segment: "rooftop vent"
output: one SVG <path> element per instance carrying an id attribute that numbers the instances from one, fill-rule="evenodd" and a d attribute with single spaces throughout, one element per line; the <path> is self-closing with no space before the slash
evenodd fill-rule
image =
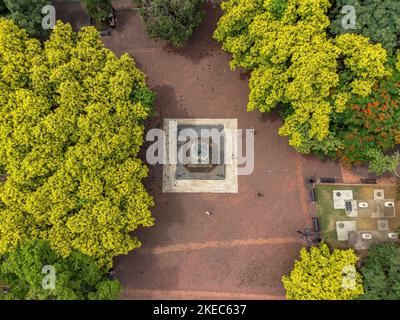
<path id="1" fill-rule="evenodd" d="M 388 233 L 388 238 L 390 239 L 397 240 L 399 237 L 397 233 Z"/>
<path id="2" fill-rule="evenodd" d="M 346 212 L 352 212 L 353 208 L 352 207 L 352 202 L 350 201 L 345 201 L 345 208 Z"/>
<path id="3" fill-rule="evenodd" d="M 368 203 L 366 202 L 359 202 L 358 205 L 360 208 L 368 208 Z"/>
<path id="4" fill-rule="evenodd" d="M 367 240 L 371 240 L 372 238 L 372 234 L 368 233 L 362 233 L 361 236 L 362 239 Z"/>

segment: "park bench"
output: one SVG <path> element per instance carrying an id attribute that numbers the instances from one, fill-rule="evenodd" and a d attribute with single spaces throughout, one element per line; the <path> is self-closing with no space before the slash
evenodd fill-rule
<path id="1" fill-rule="evenodd" d="M 372 178 L 362 178 L 361 181 L 364 184 L 377 184 L 377 180 Z"/>
<path id="2" fill-rule="evenodd" d="M 111 31 L 107 30 L 102 30 L 100 31 L 99 32 L 100 36 L 110 36 L 111 35 Z"/>
<path id="3" fill-rule="evenodd" d="M 316 195 L 315 188 L 310 188 L 309 193 L 309 201 L 312 202 L 316 202 Z"/>
<path id="4" fill-rule="evenodd" d="M 323 183 L 335 183 L 335 178 L 320 178 L 320 182 Z"/>
<path id="5" fill-rule="evenodd" d="M 320 243 L 322 239 L 320 227 L 319 218 L 315 217 L 312 217 L 313 234 L 314 238 L 314 242 L 316 243 Z"/>

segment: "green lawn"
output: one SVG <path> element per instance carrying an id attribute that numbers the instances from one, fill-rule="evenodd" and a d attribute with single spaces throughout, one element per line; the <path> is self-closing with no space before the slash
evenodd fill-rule
<path id="1" fill-rule="evenodd" d="M 373 199 L 373 189 L 383 189 L 385 193 L 385 198 L 398 200 L 396 202 L 396 218 L 390 219 L 391 228 L 397 230 L 400 225 L 400 202 L 396 193 L 396 186 L 363 185 L 318 184 L 316 189 L 318 217 L 319 217 L 323 241 L 329 244 L 333 247 L 341 248 L 347 246 L 347 242 L 341 241 L 342 242 L 337 241 L 336 226 L 336 221 L 352 221 L 356 220 L 361 229 L 366 230 L 373 228 L 376 224 L 376 219 L 366 218 L 351 218 L 347 217 L 343 209 L 339 210 L 335 210 L 333 206 L 333 201 L 332 190 L 352 190 L 354 199 L 357 200 L 364 200 Z"/>

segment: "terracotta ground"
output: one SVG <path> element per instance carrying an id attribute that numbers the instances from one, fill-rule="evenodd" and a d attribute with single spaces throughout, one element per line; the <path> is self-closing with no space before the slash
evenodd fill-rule
<path id="1" fill-rule="evenodd" d="M 255 128 L 255 170 L 252 175 L 239 177 L 239 194 L 162 194 L 161 189 L 161 166 L 152 167 L 149 178 L 146 182 L 156 202 L 153 212 L 157 220 L 154 227 L 138 231 L 138 236 L 143 242 L 142 248 L 118 258 L 115 263 L 118 277 L 124 286 L 123 299 L 280 299 L 285 297 L 280 278 L 290 270 L 300 248 L 305 243 L 297 238 L 296 230 L 310 225 L 311 216 L 315 214 L 315 207 L 309 203 L 305 181 L 310 176 L 336 177 L 347 182 L 359 181 L 359 176 L 365 173 L 363 168 L 355 172 L 342 169 L 338 162 L 317 160 L 297 154 L 277 132 L 281 124 L 276 114 L 262 115 L 257 112 L 247 113 L 246 108 L 248 96 L 248 76 L 239 71 L 233 73 L 229 68 L 229 57 L 211 37 L 221 13 L 219 9 L 207 4 L 204 22 L 183 49 L 175 49 L 161 41 L 152 40 L 147 35 L 140 20 L 129 1 L 116 1 L 115 6 L 118 10 L 118 27 L 111 36 L 103 38 L 106 45 L 118 55 L 127 52 L 134 56 L 138 65 L 148 76 L 148 84 L 157 94 L 157 117 L 148 123 L 148 128 L 160 127 L 164 118 L 238 118 L 239 128 Z M 84 20 L 80 4 L 67 4 L 58 8 L 59 18 L 70 21 L 79 27 Z M 265 196 L 257 198 L 256 193 L 261 192 Z M 205 215 L 205 211 L 212 211 L 212 216 Z"/>

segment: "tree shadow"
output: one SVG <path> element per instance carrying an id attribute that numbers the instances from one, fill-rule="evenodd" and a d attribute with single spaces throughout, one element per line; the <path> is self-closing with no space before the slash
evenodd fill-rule
<path id="1" fill-rule="evenodd" d="M 124 288 L 122 299 L 130 297 L 130 290 L 146 290 L 145 297 L 151 294 L 147 290 L 162 290 L 173 289 L 177 287 L 177 280 L 180 273 L 180 259 L 173 257 L 166 264 L 164 259 L 160 259 L 158 255 L 150 251 L 154 247 L 170 245 L 173 241 L 170 237 L 176 225 L 184 225 L 186 211 L 182 209 L 179 195 L 163 193 L 162 190 L 163 168 L 162 164 L 151 165 L 147 164 L 149 167 L 149 175 L 143 182 L 146 189 L 153 198 L 155 202 L 155 206 L 151 209 L 155 222 L 154 226 L 147 228 L 140 228 L 133 233 L 142 243 L 142 247 L 134 250 L 127 255 L 119 256 L 115 258 L 115 269 L 117 273 L 117 277 L 121 282 Z M 155 128 L 163 128 L 163 119 L 176 111 L 183 118 L 184 116 L 179 108 L 179 103 L 174 92 L 173 88 L 167 85 L 164 85 L 151 88 L 157 95 L 155 106 L 156 115 L 145 122 L 146 131 Z M 139 156 L 146 164 L 146 150 L 153 142 L 145 142 Z M 131 293 L 134 296 L 136 291 Z"/>
<path id="2" fill-rule="evenodd" d="M 184 45 L 183 47 L 178 48 L 168 43 L 164 45 L 163 49 L 169 53 L 181 56 L 189 60 L 195 64 L 197 64 L 203 59 L 214 54 L 223 54 L 220 50 L 220 45 L 213 38 L 213 34 L 217 26 L 217 22 L 222 14 L 221 8 L 217 8 L 210 3 L 207 2 L 203 4 L 204 13 L 205 12 L 203 20 L 200 25 L 196 28 L 191 36 Z"/>
<path id="3" fill-rule="evenodd" d="M 56 9 L 56 16 L 57 20 L 60 20 L 71 25 L 74 31 L 78 31 L 82 27 L 90 25 L 90 20 L 80 2 L 57 2 L 53 4 Z"/>

